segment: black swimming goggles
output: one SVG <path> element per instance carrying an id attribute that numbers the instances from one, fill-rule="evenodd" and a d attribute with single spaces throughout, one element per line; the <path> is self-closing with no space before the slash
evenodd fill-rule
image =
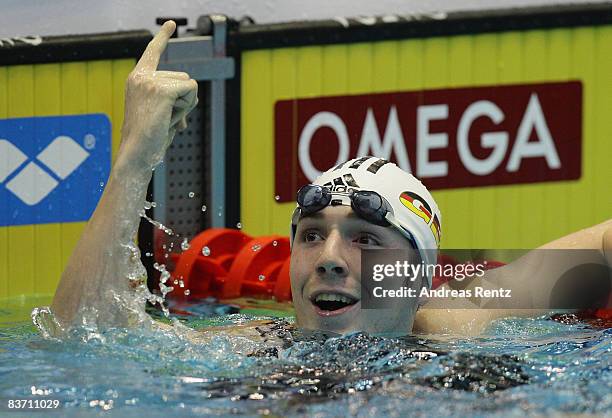
<path id="1" fill-rule="evenodd" d="M 348 197 L 351 203 L 351 207 L 356 214 L 363 219 L 376 225 L 383 226 L 393 226 L 408 240 L 414 249 L 419 249 L 412 234 L 401 225 L 395 218 L 391 204 L 382 196 L 378 193 L 373 191 L 348 189 L 348 192 L 333 192 L 327 187 L 318 185 L 308 184 L 299 189 L 297 196 L 298 207 L 294 212 L 292 220 L 292 225 L 295 230 L 300 217 L 314 213 L 323 209 L 329 205 L 335 206 L 343 204 L 342 197 Z M 338 200 L 333 197 L 340 197 Z"/>

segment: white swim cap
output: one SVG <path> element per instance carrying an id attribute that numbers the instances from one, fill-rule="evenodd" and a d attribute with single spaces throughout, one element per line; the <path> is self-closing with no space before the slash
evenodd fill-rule
<path id="1" fill-rule="evenodd" d="M 395 220 L 414 237 L 422 259 L 427 264 L 436 264 L 441 235 L 441 213 L 435 201 L 425 186 L 416 177 L 400 168 L 395 164 L 381 158 L 368 156 L 349 160 L 326 171 L 315 180 L 313 184 L 327 187 L 333 192 L 348 192 L 352 189 L 359 190 L 375 191 L 385 198 L 392 207 Z M 295 231 L 297 220 L 293 218 L 291 242 Z M 432 278 L 429 274 L 428 282 L 430 289 L 432 284 Z"/>

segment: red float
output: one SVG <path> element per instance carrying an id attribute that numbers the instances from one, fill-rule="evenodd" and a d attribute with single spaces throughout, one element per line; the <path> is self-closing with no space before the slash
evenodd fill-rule
<path id="1" fill-rule="evenodd" d="M 175 267 L 171 274 L 172 282 L 182 280 L 184 287 L 179 289 L 175 284 L 175 291 L 168 295 L 174 298 L 197 298 L 214 297 L 218 299 L 229 299 L 248 296 L 257 296 L 274 297 L 281 302 L 291 300 L 291 295 L 289 275 L 290 251 L 289 238 L 277 235 L 253 238 L 238 230 L 232 229 L 215 228 L 203 231 L 192 240 L 188 249 L 180 254 L 171 254 Z M 178 289 L 190 290 L 188 296 Z"/>

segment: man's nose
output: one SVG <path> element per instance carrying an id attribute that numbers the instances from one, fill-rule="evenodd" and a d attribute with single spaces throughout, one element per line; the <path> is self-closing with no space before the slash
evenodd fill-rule
<path id="1" fill-rule="evenodd" d="M 316 271 L 319 276 L 323 278 L 342 278 L 348 276 L 348 266 L 342 254 L 342 250 L 341 246 L 343 245 L 342 238 L 338 232 L 334 231 L 326 238 L 323 250 L 318 259 L 316 265 Z"/>

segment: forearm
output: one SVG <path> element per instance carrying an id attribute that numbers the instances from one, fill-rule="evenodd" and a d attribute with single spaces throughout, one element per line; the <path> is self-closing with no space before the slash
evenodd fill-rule
<path id="1" fill-rule="evenodd" d="M 477 286 L 493 289 L 498 288 L 512 289 L 512 297 L 507 299 L 496 298 L 484 302 L 477 298 L 465 299 L 461 307 L 461 300 L 453 302 L 453 309 L 447 309 L 443 300 L 432 300 L 416 314 L 414 332 L 437 333 L 454 333 L 466 335 L 478 335 L 495 319 L 512 316 L 519 317 L 542 315 L 556 308 L 551 302 L 554 298 L 553 289 L 562 275 L 579 264 L 607 262 L 608 266 L 612 266 L 612 219 L 596 225 L 567 235 L 544 245 L 506 266 L 496 269 L 486 271 L 484 276 L 460 283 L 444 284 L 445 287 L 468 289 L 473 293 Z M 572 257 L 567 257 L 567 253 L 554 250 L 596 250 Z M 582 286 L 583 281 L 576 286 Z"/>
<path id="2" fill-rule="evenodd" d="M 130 287 L 126 274 L 136 267 L 133 263 L 141 263 L 138 259 L 134 260 L 131 254 L 135 236 L 140 221 L 139 212 L 143 207 L 148 183 L 151 177 L 151 171 L 145 167 L 133 167 L 119 158 L 112 171 L 103 194 L 96 209 L 85 228 L 74 250 L 62 275 L 52 303 L 52 309 L 58 321 L 64 326 L 72 324 L 81 307 L 108 310 L 116 301 L 114 297 L 118 294 L 129 295 Z"/>
<path id="3" fill-rule="evenodd" d="M 575 232 L 545 244 L 538 248 L 543 249 L 594 249 L 604 251 L 604 236 L 607 232 L 612 231 L 612 218 L 599 224 Z"/>
<path id="4" fill-rule="evenodd" d="M 474 281 L 473 286 L 489 283 L 507 289 L 512 289 L 512 298 L 505 300 L 495 300 L 491 302 L 493 308 L 526 309 L 558 309 L 569 308 L 573 306 L 567 295 L 577 296 L 588 282 L 582 276 L 586 274 L 591 276 L 600 274 L 589 266 L 610 264 L 610 258 L 606 259 L 606 236 L 612 236 L 612 219 L 597 225 L 564 236 L 527 253 L 522 257 L 504 267 L 487 271 L 483 277 Z"/>
<path id="5" fill-rule="evenodd" d="M 606 248 L 606 236 L 610 236 L 612 232 L 612 220 L 608 220 L 597 225 L 574 232 L 543 245 L 529 253 L 509 266 L 509 274 L 502 275 L 507 283 L 518 282 L 521 289 L 529 293 L 532 303 L 532 307 L 542 309 L 569 309 L 576 306 L 572 301 L 585 294 L 587 283 L 591 287 L 594 298 L 599 296 L 596 283 L 583 276 L 604 278 L 606 268 L 594 269 L 589 266 L 611 266 L 610 250 Z"/>

